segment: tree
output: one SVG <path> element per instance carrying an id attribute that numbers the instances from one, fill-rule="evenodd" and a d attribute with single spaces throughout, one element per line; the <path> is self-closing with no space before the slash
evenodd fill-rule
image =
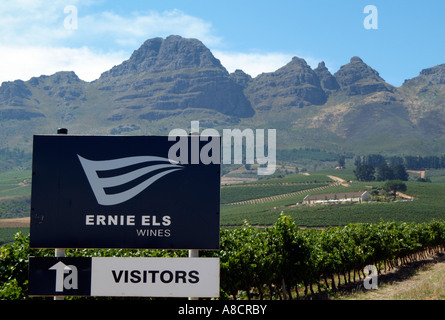
<path id="1" fill-rule="evenodd" d="M 395 180 L 408 181 L 409 174 L 407 172 L 403 164 L 399 164 L 392 167 L 392 169 L 394 174 L 394 178 Z"/>
<path id="2" fill-rule="evenodd" d="M 376 171 L 376 180 L 379 181 L 383 181 L 396 179 L 395 178 L 393 169 L 388 166 L 386 162 L 383 162 L 377 166 Z"/>
<path id="3" fill-rule="evenodd" d="M 392 157 L 387 158 L 389 166 L 393 168 L 395 166 L 401 164 L 403 164 L 403 158 L 400 156 L 392 156 Z"/>
<path id="4" fill-rule="evenodd" d="M 400 192 L 404 192 L 407 190 L 407 186 L 406 185 L 403 181 L 399 180 L 388 180 L 383 187 L 384 190 L 393 194 L 395 200 L 397 192 L 402 191 Z"/>
<path id="5" fill-rule="evenodd" d="M 376 167 L 382 163 L 386 162 L 385 158 L 382 155 L 378 154 L 371 154 L 364 156 L 362 160 L 362 164 L 366 164 L 371 166 Z"/>
<path id="6" fill-rule="evenodd" d="M 340 156 L 340 158 L 338 160 L 338 166 L 342 168 L 345 168 L 345 156 Z"/>
<path id="7" fill-rule="evenodd" d="M 354 160 L 354 164 L 355 166 L 359 166 L 362 165 L 362 160 L 360 156 L 356 156 Z"/>
<path id="8" fill-rule="evenodd" d="M 423 169 L 421 161 L 421 158 L 418 156 L 405 156 L 405 160 L 406 168 L 410 169 L 411 170 L 418 170 Z"/>
<path id="9" fill-rule="evenodd" d="M 354 171 L 355 177 L 356 175 L 357 180 L 362 181 L 372 181 L 376 178 L 374 176 L 375 170 L 373 166 L 365 164 L 364 164 L 357 166 L 355 170 Z"/>

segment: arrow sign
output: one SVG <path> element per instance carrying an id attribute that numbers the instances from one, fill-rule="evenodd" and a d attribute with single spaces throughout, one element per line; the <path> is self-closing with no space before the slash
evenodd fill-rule
<path id="1" fill-rule="evenodd" d="M 55 291 L 58 292 L 63 292 L 64 288 L 64 275 L 65 273 L 69 273 L 72 269 L 68 266 L 63 263 L 63 262 L 60 261 L 48 269 L 51 270 L 55 270 L 56 272 L 56 282 Z"/>
<path id="2" fill-rule="evenodd" d="M 68 296 L 87 296 L 90 294 L 91 276 L 91 258 L 53 257 L 55 258 L 44 257 L 46 258 L 29 257 L 29 283 L 28 294 L 32 295 L 55 296 L 59 295 Z"/>
<path id="3" fill-rule="evenodd" d="M 219 258 L 160 258 L 88 257 L 29 257 L 29 280 L 28 295 L 33 296 L 106 296 L 147 297 L 199 297 L 210 298 L 219 296 L 220 286 L 220 263 Z"/>

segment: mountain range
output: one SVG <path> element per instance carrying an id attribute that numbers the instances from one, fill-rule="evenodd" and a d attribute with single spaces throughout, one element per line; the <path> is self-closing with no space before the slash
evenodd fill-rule
<path id="1" fill-rule="evenodd" d="M 199 120 L 201 128 L 210 127 L 219 130 L 226 128 L 277 128 L 277 149 L 314 148 L 338 153 L 349 152 L 360 154 L 378 153 L 389 154 L 432 154 L 445 153 L 445 64 L 422 70 L 417 77 L 407 80 L 399 87 L 393 86 L 380 77 L 379 73 L 358 57 L 353 57 L 335 73 L 331 73 L 322 62 L 313 70 L 304 59 L 296 57 L 278 70 L 253 77 L 240 70 L 230 73 L 201 41 L 174 36 L 146 40 L 127 60 L 105 72 L 96 81 L 84 82 L 73 72 L 64 71 L 32 78 L 26 81 L 20 80 L 2 83 L 0 87 L 0 149 L 8 147 L 30 150 L 33 134 L 53 134 L 58 127 L 67 127 L 70 134 L 127 134 L 136 135 L 167 134 L 174 128 L 190 129 L 190 121 Z"/>

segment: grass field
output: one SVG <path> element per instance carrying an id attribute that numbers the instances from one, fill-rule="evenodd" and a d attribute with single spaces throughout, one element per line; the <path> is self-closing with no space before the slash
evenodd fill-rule
<path id="1" fill-rule="evenodd" d="M 4 244 L 9 243 L 14 241 L 14 236 L 17 232 L 21 232 L 25 234 L 29 234 L 29 227 L 0 227 L 0 247 Z"/>
<path id="2" fill-rule="evenodd" d="M 29 196 L 31 191 L 31 170 L 25 170 L 23 171 L 17 171 L 2 173 L 0 173 L 0 199 L 11 198 L 19 196 Z"/>

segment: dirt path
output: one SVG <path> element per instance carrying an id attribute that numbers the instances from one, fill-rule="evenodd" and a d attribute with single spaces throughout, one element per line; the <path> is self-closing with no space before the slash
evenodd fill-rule
<path id="1" fill-rule="evenodd" d="M 350 185 L 347 181 L 339 177 L 334 176 L 330 175 L 328 175 L 329 178 L 335 181 L 335 182 L 340 184 L 346 187 L 349 187 Z"/>
<path id="2" fill-rule="evenodd" d="M 413 197 L 403 193 L 399 192 L 397 192 L 397 196 L 411 200 L 415 199 Z"/>
<path id="3" fill-rule="evenodd" d="M 5 197 L 0 197 L 0 201 L 7 200 L 12 200 L 17 199 L 21 197 L 24 197 L 22 196 L 3 196 Z"/>
<path id="4" fill-rule="evenodd" d="M 412 173 L 419 174 L 420 176 L 420 178 L 425 178 L 426 171 L 424 169 L 423 171 L 417 170 L 407 170 L 407 172 Z"/>
<path id="5" fill-rule="evenodd" d="M 30 217 L 26 217 L 24 218 L 3 219 L 0 219 L 0 228 L 4 228 L 23 227 L 29 227 L 30 225 Z"/>
<path id="6" fill-rule="evenodd" d="M 246 178 L 228 177 L 222 177 L 221 180 L 221 185 L 226 186 L 224 185 L 229 185 L 240 184 L 245 183 L 254 182 L 258 180 L 258 178 Z"/>

